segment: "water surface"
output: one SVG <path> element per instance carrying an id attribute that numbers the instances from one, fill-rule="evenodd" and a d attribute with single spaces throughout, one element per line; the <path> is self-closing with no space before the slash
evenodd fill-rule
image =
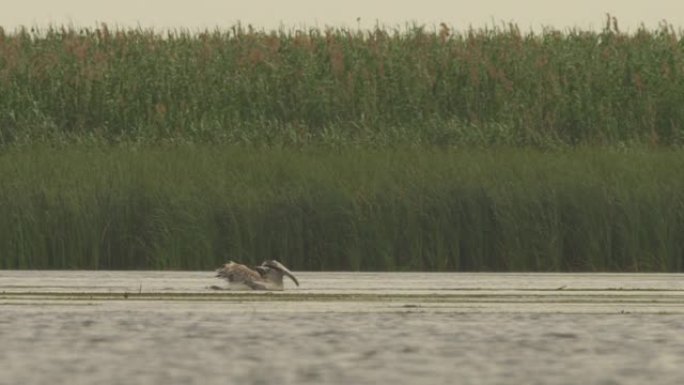
<path id="1" fill-rule="evenodd" d="M 211 272 L 84 272 L 0 271 L 0 384 L 270 384 L 361 384 L 380 383 L 403 384 L 489 384 L 512 383 L 539 384 L 681 384 L 684 377 L 684 276 L 673 274 L 459 274 L 391 273 L 297 273 L 302 287 L 288 286 L 283 293 L 230 292 L 210 290 L 210 285 L 219 284 Z"/>

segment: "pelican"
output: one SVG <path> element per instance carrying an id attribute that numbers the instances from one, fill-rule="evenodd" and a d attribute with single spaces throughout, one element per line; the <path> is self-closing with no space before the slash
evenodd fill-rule
<path id="1" fill-rule="evenodd" d="M 285 275 L 292 279 L 295 284 L 299 286 L 298 281 L 291 271 L 279 262 L 275 260 L 268 260 L 253 269 L 241 264 L 230 261 L 217 270 L 216 269 L 217 277 L 225 279 L 229 282 L 229 288 L 235 290 L 261 290 L 280 291 L 284 290 L 283 277 Z M 213 285 L 211 288 L 222 289 Z"/>

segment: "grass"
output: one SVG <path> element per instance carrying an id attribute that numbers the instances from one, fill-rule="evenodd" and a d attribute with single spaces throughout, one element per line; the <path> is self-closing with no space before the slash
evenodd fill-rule
<path id="1" fill-rule="evenodd" d="M 684 107 L 684 33 L 668 25 L 625 33 L 610 16 L 603 31 L 553 30 L 526 34 L 513 24 L 457 32 L 444 24 L 433 30 L 420 26 L 374 30 L 322 29 L 263 31 L 237 25 L 229 29 L 199 32 L 96 28 L 0 31 L 0 268 L 177 269 L 209 269 L 230 258 L 253 263 L 276 257 L 299 270 L 560 271 L 682 271 L 684 267 Z"/>
<path id="2" fill-rule="evenodd" d="M 503 145 L 545 147 L 642 143 L 653 145 L 681 145 L 684 137 L 684 34 L 665 24 L 660 29 L 623 33 L 611 17 L 601 32 L 546 30 L 540 33 L 522 32 L 515 24 L 456 32 L 444 24 L 435 30 L 419 26 L 372 30 L 322 29 L 261 31 L 237 25 L 229 29 L 193 33 L 182 30 L 165 32 L 137 29 L 111 29 L 105 25 L 82 29 L 52 27 L 45 30 L 0 31 L 0 145 L 45 142 L 138 142 L 181 141 L 243 145 L 298 146 L 310 144 L 379 146 L 396 145 L 480 146 Z"/>
<path id="3" fill-rule="evenodd" d="M 229 258 L 255 263 L 267 258 L 277 258 L 299 270 L 556 271 L 682 271 L 684 266 L 684 156 L 677 150 L 639 150 L 610 151 L 592 148 L 558 151 L 498 149 L 460 151 L 432 149 L 347 149 L 332 151 L 312 147 L 298 150 L 273 148 L 253 149 L 221 145 L 176 145 L 139 148 L 128 146 L 70 146 L 59 148 L 39 146 L 4 151 L 0 157 L 0 268 L 175 269 L 212 269 Z"/>

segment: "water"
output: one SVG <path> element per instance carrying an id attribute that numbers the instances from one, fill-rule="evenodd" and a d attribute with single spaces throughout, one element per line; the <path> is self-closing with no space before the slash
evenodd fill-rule
<path id="1" fill-rule="evenodd" d="M 209 286 L 220 283 L 208 272 L 78 272 L 0 271 L 0 384 L 322 384 L 579 384 L 681 384 L 684 376 L 684 276 L 673 274 L 442 274 L 406 273 L 297 273 L 302 286 L 281 293 L 227 292 L 210 290 Z"/>

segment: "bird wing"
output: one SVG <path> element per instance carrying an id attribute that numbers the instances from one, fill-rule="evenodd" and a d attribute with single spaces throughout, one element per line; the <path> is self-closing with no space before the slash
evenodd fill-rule
<path id="1" fill-rule="evenodd" d="M 267 261 L 264 261 L 261 266 L 265 268 L 270 268 L 275 269 L 280 271 L 285 275 L 289 277 L 298 287 L 299 285 L 298 281 L 297 279 L 291 271 L 281 263 L 276 260 L 271 260 Z"/>

